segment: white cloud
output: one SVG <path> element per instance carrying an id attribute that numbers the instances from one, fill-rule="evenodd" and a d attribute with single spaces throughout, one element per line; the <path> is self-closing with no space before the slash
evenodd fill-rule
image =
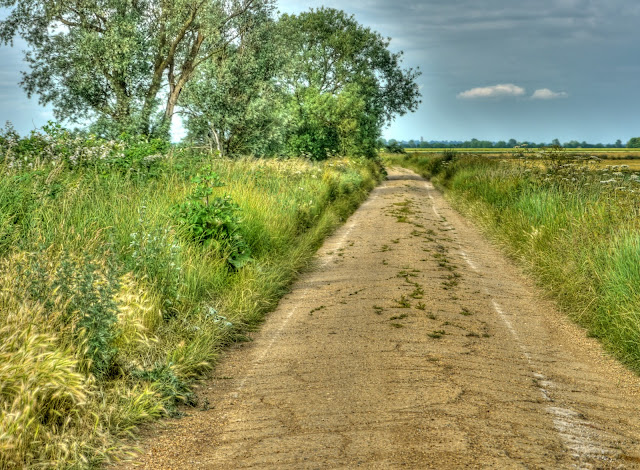
<path id="1" fill-rule="evenodd" d="M 513 84 L 499 84 L 492 86 L 475 88 L 459 93 L 457 98 L 467 99 L 488 98 L 512 96 L 521 96 L 525 94 L 525 89 Z"/>
<path id="2" fill-rule="evenodd" d="M 535 91 L 531 97 L 531 99 L 549 100 L 552 99 L 565 98 L 569 96 L 566 92 L 554 92 L 548 88 L 539 89 L 535 90 Z"/>

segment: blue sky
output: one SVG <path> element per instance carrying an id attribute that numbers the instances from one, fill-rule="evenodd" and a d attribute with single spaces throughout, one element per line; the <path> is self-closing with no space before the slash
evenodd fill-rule
<path id="1" fill-rule="evenodd" d="M 391 49 L 405 51 L 405 66 L 421 68 L 422 75 L 419 79 L 424 101 L 416 113 L 398 118 L 384 133 L 386 138 L 408 139 L 422 137 L 426 140 L 507 139 L 542 141 L 549 142 L 553 139 L 610 143 L 640 135 L 640 27 L 640 3 L 635 0 L 425 0 L 340 0 L 309 1 L 279 0 L 279 11 L 293 13 L 322 6 L 340 8 L 354 15 L 358 21 L 392 38 Z M 22 45 L 18 41 L 15 48 L 0 47 L 0 123 L 10 119 L 21 133 L 52 119 L 51 111 L 38 106 L 36 97 L 28 100 L 17 84 L 20 79 Z"/>

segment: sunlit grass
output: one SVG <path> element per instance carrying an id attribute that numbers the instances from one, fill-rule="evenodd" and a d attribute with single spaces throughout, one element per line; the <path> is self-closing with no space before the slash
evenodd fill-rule
<path id="1" fill-rule="evenodd" d="M 89 168 L 70 169 L 59 163 L 18 168 L 1 167 L 0 181 L 0 353 L 0 469 L 44 466 L 82 468 L 125 455 L 127 450 L 113 443 L 131 434 L 140 423 L 177 411 L 179 403 L 196 403 L 190 386 L 214 367 L 222 347 L 256 326 L 275 305 L 299 271 L 308 264 L 321 241 L 354 210 L 381 178 L 380 166 L 372 160 L 334 159 L 319 164 L 300 160 L 212 159 L 204 155 L 180 154 L 163 159 L 161 171 L 148 176 Z M 231 268 L 218 252 L 185 238 L 175 223 L 174 206 L 184 201 L 193 186 L 190 179 L 204 165 L 211 165 L 225 184 L 215 194 L 228 195 L 239 205 L 242 235 L 250 247 L 253 261 L 237 271 Z"/>

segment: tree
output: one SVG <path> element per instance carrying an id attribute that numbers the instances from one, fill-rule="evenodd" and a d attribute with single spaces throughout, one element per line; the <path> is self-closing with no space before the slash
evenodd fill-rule
<path id="1" fill-rule="evenodd" d="M 267 8 L 254 15 L 253 25 L 234 42 L 227 45 L 222 53 L 202 66 L 184 90 L 180 113 L 187 117 L 185 125 L 189 132 L 188 140 L 204 143 L 218 151 L 222 155 L 237 154 L 270 155 L 281 151 L 284 129 L 288 126 L 287 117 L 284 109 L 286 95 L 277 79 L 288 55 L 283 50 L 283 45 L 275 33 L 274 22 Z"/>
<path id="2" fill-rule="evenodd" d="M 270 0 L 50 0 L 0 0 L 0 7 L 12 8 L 7 18 L 0 23 L 0 40 L 7 44 L 17 35 L 22 36 L 31 48 L 24 56 L 31 70 L 23 73 L 22 85 L 29 95 L 38 94 L 41 104 L 51 104 L 58 119 L 78 122 L 92 118 L 106 133 L 131 132 L 151 133 L 154 126 L 166 133 L 182 91 L 200 65 L 218 53 L 223 46 L 234 39 L 245 27 L 246 20 L 256 8 Z"/>
<path id="3" fill-rule="evenodd" d="M 640 137 L 633 137 L 627 142 L 626 147 L 629 148 L 640 148 Z"/>
<path id="4" fill-rule="evenodd" d="M 296 15 L 283 15 L 279 22 L 280 34 L 287 39 L 292 59 L 285 71 L 283 79 L 291 94 L 290 111 L 296 125 L 289 135 L 290 151 L 310 154 L 315 158 L 324 158 L 330 152 L 354 152 L 360 154 L 375 154 L 382 127 L 398 116 L 418 108 L 420 94 L 415 80 L 420 72 L 401 68 L 401 53 L 393 54 L 388 49 L 389 41 L 370 29 L 358 24 L 355 19 L 342 11 L 328 8 L 321 8 Z"/>

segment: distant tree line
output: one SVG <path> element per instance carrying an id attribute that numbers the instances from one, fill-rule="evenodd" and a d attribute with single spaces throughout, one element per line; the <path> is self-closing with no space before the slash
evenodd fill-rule
<path id="1" fill-rule="evenodd" d="M 188 140 L 224 154 L 281 155 L 305 155 L 318 160 L 333 154 L 375 155 L 381 130 L 397 116 L 416 110 L 421 100 L 416 79 L 421 72 L 402 67 L 402 54 L 389 51 L 389 39 L 358 23 L 354 17 L 340 10 L 322 7 L 295 15 L 277 14 L 275 0 L 69 0 L 0 0 L 0 7 L 8 8 L 8 15 L 0 24 L 0 43 L 11 44 L 18 35 L 29 45 L 24 57 L 29 70 L 24 72 L 21 84 L 29 96 L 37 95 L 41 104 L 52 106 L 56 119 L 87 127 L 88 132 L 107 138 L 134 135 L 168 139 L 173 116 L 181 114 L 188 132 Z"/>
<path id="2" fill-rule="evenodd" d="M 520 142 L 513 139 L 506 141 L 498 141 L 496 142 L 484 140 L 473 139 L 465 141 L 432 141 L 416 140 L 400 141 L 393 139 L 388 140 L 380 139 L 381 146 L 409 148 L 491 148 L 499 149 L 508 148 L 513 148 L 517 146 L 526 146 L 532 148 L 555 146 L 561 146 L 565 148 L 640 148 L 640 137 L 633 137 L 624 145 L 619 138 L 614 144 L 591 143 L 584 141 L 580 142 L 575 140 L 563 143 L 556 139 L 549 143 L 528 141 Z"/>

